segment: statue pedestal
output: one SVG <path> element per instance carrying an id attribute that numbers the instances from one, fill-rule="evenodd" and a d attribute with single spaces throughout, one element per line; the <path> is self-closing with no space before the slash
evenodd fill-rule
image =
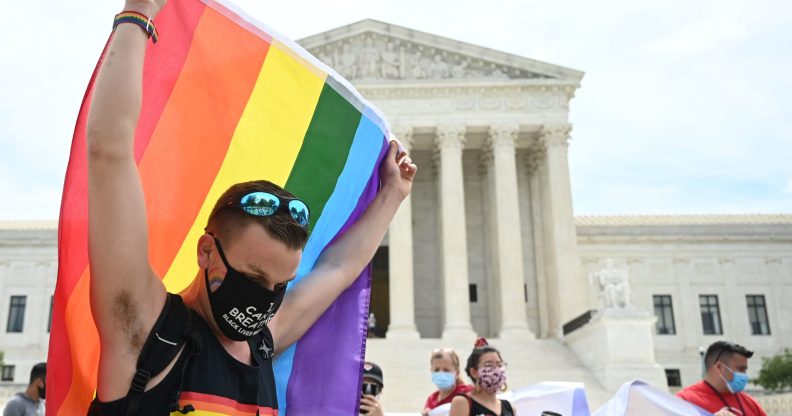
<path id="1" fill-rule="evenodd" d="M 599 311 L 590 322 L 565 336 L 566 343 L 606 390 L 616 392 L 624 382 L 638 379 L 660 389 L 668 389 L 664 370 L 655 360 L 653 338 L 655 318 L 631 305 L 626 308 L 612 308 Z"/>

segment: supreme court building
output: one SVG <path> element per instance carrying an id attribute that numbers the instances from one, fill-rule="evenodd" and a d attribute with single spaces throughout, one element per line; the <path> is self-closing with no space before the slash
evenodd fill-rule
<path id="1" fill-rule="evenodd" d="M 570 105 L 584 72 L 367 19 L 304 39 L 299 43 L 345 77 L 382 110 L 420 168 L 411 197 L 403 204 L 374 260 L 371 305 L 379 338 L 368 339 L 367 358 L 383 366 L 385 386 L 382 398 L 386 411 L 418 411 L 431 390 L 429 359 L 431 349 L 449 346 L 457 348 L 464 363 L 477 335 L 488 337 L 509 364 L 509 383 L 513 388 L 544 380 L 584 382 L 591 404 L 601 404 L 625 381 L 639 377 L 663 388 L 692 384 L 701 377 L 700 347 L 724 338 L 757 350 L 757 357 L 773 355 L 792 341 L 792 215 L 574 216 L 567 152 L 571 142 Z M 56 273 L 56 223 L 0 223 L 0 325 L 0 350 L 5 352 L 2 382 L 25 383 L 31 365 L 46 358 L 49 314 Z M 762 361 L 753 358 L 750 373 L 755 376 Z"/>

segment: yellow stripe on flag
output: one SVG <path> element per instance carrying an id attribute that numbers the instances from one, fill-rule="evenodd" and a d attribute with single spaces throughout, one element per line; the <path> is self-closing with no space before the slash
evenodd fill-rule
<path id="1" fill-rule="evenodd" d="M 179 292 L 190 284 L 197 272 L 196 255 L 197 240 L 203 234 L 207 219 L 218 197 L 233 184 L 252 180 L 265 179 L 282 186 L 286 183 L 302 144 L 324 84 L 324 79 L 284 52 L 275 45 L 271 45 L 248 103 L 242 115 L 222 165 L 196 219 L 163 280 L 169 292 Z"/>

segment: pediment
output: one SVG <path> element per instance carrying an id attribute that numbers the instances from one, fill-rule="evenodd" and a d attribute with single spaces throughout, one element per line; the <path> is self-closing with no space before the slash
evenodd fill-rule
<path id="1" fill-rule="evenodd" d="M 485 80 L 518 80 L 541 79 L 565 81 L 578 83 L 583 76 L 582 72 L 441 37 L 373 20 L 365 20 L 302 39 L 298 42 L 315 56 L 334 69 L 347 79 L 356 83 L 429 82 L 451 82 Z"/>

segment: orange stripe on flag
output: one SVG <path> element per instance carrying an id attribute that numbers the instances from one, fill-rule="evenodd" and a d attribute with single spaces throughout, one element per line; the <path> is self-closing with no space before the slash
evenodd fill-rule
<path id="1" fill-rule="evenodd" d="M 92 399 L 95 391 L 94 383 L 97 379 L 99 348 L 99 339 L 90 308 L 86 301 L 89 297 L 90 284 L 88 267 L 86 268 L 80 277 L 66 306 L 65 314 L 66 330 L 71 348 L 72 376 L 72 383 L 59 410 L 63 414 L 69 414 L 78 410 L 86 411 L 87 405 Z"/>
<path id="2" fill-rule="evenodd" d="M 190 52 L 176 85 L 139 167 L 147 201 L 149 224 L 150 259 L 155 272 L 160 276 L 164 276 L 193 224 L 222 163 L 235 129 L 249 98 L 268 50 L 267 43 L 236 25 L 212 9 L 206 9 L 196 30 Z M 233 48 L 227 43 L 233 38 Z"/>
<path id="3" fill-rule="evenodd" d="M 188 404 L 192 404 L 197 411 L 202 411 L 215 412 L 226 415 L 238 415 L 242 416 L 251 415 L 255 415 L 258 410 L 258 406 L 254 404 L 246 404 L 240 403 L 228 398 L 209 394 L 193 392 L 183 392 L 180 397 L 179 401 L 181 406 Z"/>

